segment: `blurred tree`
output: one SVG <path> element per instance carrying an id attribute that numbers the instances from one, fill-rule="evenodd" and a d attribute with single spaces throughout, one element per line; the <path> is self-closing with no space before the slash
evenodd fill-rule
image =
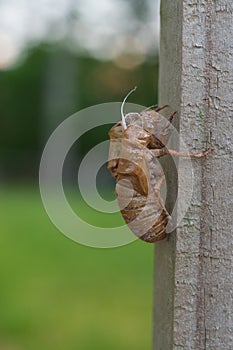
<path id="1" fill-rule="evenodd" d="M 127 0 L 132 10 L 132 17 L 135 18 L 136 18 L 142 22 L 147 22 L 150 17 L 150 8 L 151 0 L 143 0 L 145 1 L 137 0 Z"/>
<path id="2" fill-rule="evenodd" d="M 38 163 L 45 140 L 57 125 L 71 114 L 81 109 L 98 103 L 120 101 L 133 86 L 138 85 L 138 91 L 131 97 L 131 102 L 146 105 L 157 103 L 157 63 L 147 61 L 131 69 L 120 68 L 114 61 L 101 61 L 90 57 L 78 56 L 70 51 L 63 48 L 61 44 L 53 45 L 42 44 L 29 50 L 26 60 L 21 64 L 10 70 L 0 72 L 0 86 L 5 87 L 0 90 L 0 113 L 1 117 L 0 140 L 0 158 L 2 166 L 2 172 L 10 176 L 37 177 Z M 83 138 L 79 146 L 83 155 L 90 147 L 101 139 L 107 139 L 107 130 L 103 129 L 103 132 L 94 133 Z"/>

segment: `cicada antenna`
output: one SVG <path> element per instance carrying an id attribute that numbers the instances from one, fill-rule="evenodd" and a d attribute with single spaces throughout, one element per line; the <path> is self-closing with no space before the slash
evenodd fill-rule
<path id="1" fill-rule="evenodd" d="M 126 96 L 123 101 L 121 107 L 122 124 L 123 129 L 125 130 L 127 128 L 124 114 L 124 106 L 127 99 L 137 88 L 137 86 L 135 86 Z"/>

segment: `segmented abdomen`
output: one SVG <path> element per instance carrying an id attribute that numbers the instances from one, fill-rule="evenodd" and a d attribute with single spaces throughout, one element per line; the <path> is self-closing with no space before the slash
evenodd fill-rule
<path id="1" fill-rule="evenodd" d="M 136 236 L 147 242 L 155 242 L 164 239 L 166 236 L 166 227 L 170 216 L 169 215 L 160 196 L 160 191 L 159 193 L 160 186 L 163 180 L 163 174 L 161 173 L 161 169 L 157 164 L 153 162 L 153 157 L 147 149 L 147 154 L 143 156 L 144 162 L 143 169 L 138 170 L 134 168 L 134 172 L 130 174 L 123 174 L 123 171 L 126 167 L 130 168 L 129 164 L 128 160 L 128 167 L 125 163 L 123 167 L 120 164 L 121 160 L 119 160 L 116 191 L 119 205 L 125 221 Z M 154 170 L 149 172 L 148 167 Z M 145 182 L 147 182 L 147 186 L 145 186 Z"/>

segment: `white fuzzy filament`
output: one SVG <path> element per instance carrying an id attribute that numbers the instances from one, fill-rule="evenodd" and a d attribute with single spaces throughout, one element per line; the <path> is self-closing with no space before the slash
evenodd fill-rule
<path id="1" fill-rule="evenodd" d="M 135 86 L 126 96 L 123 101 L 121 107 L 122 124 L 123 129 L 125 130 L 127 128 L 124 114 L 124 105 L 127 99 L 131 94 L 132 93 L 137 89 L 137 86 Z"/>

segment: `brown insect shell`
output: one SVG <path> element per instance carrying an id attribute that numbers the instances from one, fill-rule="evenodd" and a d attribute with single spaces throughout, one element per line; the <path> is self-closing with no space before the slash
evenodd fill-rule
<path id="1" fill-rule="evenodd" d="M 124 131 L 120 122 L 113 126 L 109 132 L 110 140 L 110 148 L 108 168 L 117 181 L 116 191 L 119 205 L 123 216 L 129 227 L 136 236 L 145 241 L 150 242 L 154 242 L 162 239 L 166 237 L 166 226 L 169 219 L 169 215 L 161 199 L 158 191 L 155 191 L 155 187 L 162 179 L 163 175 L 159 166 L 156 166 L 153 160 L 155 155 L 149 149 L 160 149 L 166 146 L 170 133 L 170 122 L 154 110 L 145 110 L 139 114 L 132 113 L 125 116 L 127 128 Z M 134 191 L 131 192 L 132 186 Z"/>

